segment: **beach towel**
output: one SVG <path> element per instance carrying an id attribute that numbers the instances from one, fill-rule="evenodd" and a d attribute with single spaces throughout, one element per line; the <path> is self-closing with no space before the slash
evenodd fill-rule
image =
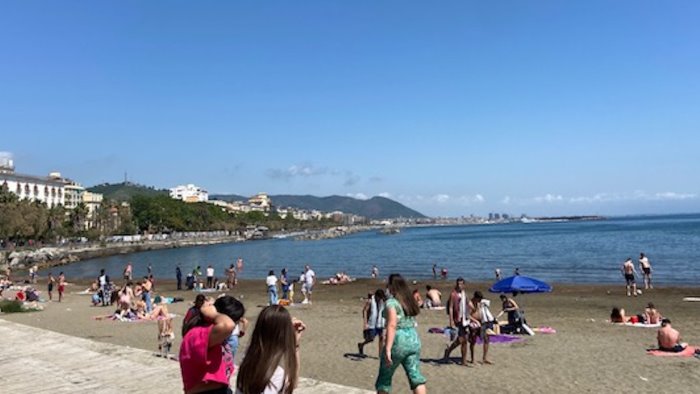
<path id="1" fill-rule="evenodd" d="M 520 342 L 524 340 L 524 338 L 520 336 L 498 334 L 489 335 L 490 343 L 511 343 Z M 455 330 L 448 327 L 444 328 L 437 327 L 433 327 L 428 329 L 428 333 L 437 334 L 442 334 L 449 338 L 450 340 L 454 340 L 452 334 L 456 335 Z M 481 338 L 477 338 L 477 343 L 482 343 Z"/>
<path id="2" fill-rule="evenodd" d="M 688 302 L 700 302 L 700 297 L 687 297 L 683 298 L 683 301 Z"/>
<path id="3" fill-rule="evenodd" d="M 436 306 L 438 307 L 433 307 L 425 308 L 428 310 L 436 310 L 443 311 L 447 308 L 444 306 Z"/>
<path id="4" fill-rule="evenodd" d="M 691 357 L 695 355 L 696 347 L 692 346 L 687 346 L 683 351 L 679 352 L 672 352 L 664 351 L 656 349 L 651 349 L 647 350 L 647 354 L 654 356 L 669 357 Z"/>
<path id="5" fill-rule="evenodd" d="M 634 323 L 628 322 L 626 323 L 616 323 L 616 324 L 625 326 L 629 327 L 648 328 L 657 328 L 661 327 L 661 323 L 659 322 L 655 324 L 638 323 Z"/>

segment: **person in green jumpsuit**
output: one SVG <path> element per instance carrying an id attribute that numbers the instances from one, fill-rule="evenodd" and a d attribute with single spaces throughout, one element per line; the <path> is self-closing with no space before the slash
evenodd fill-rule
<path id="1" fill-rule="evenodd" d="M 390 274 L 388 281 L 388 289 L 392 297 L 386 301 L 383 315 L 386 320 L 386 338 L 380 361 L 379 371 L 375 387 L 378 393 L 391 393 L 392 379 L 395 370 L 399 365 L 403 366 L 414 394 L 426 394 L 426 379 L 420 372 L 420 357 L 421 343 L 416 328 L 415 316 L 419 313 L 420 309 L 413 297 L 405 279 L 400 274 Z"/>

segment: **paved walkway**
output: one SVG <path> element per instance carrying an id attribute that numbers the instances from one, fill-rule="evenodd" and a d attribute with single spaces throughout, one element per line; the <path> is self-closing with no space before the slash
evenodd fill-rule
<path id="1" fill-rule="evenodd" d="M 152 393 L 181 393 L 182 388 L 178 362 L 157 357 L 149 351 L 88 340 L 10 322 L 0 319 L 0 371 L 0 391 L 7 393 L 109 393 L 121 394 L 139 392 Z M 301 378 L 296 392 L 303 394 L 338 393 L 349 394 L 365 394 L 369 391 L 309 379 Z"/>

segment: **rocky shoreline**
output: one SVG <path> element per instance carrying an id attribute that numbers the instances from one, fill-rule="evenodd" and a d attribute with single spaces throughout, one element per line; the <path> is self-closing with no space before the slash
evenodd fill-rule
<path id="1" fill-rule="evenodd" d="M 83 260 L 122 254 L 127 254 L 153 250 L 197 246 L 202 246 L 245 241 L 240 236 L 224 236 L 212 238 L 200 238 L 162 241 L 158 240 L 133 243 L 74 245 L 66 246 L 46 247 L 30 250 L 8 251 L 0 251 L 0 272 L 4 273 L 8 266 L 13 270 L 25 270 L 36 264 L 40 269 L 65 265 Z"/>

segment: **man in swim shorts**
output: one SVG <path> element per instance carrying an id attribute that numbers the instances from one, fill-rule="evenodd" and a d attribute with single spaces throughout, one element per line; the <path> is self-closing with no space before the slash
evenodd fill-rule
<path id="1" fill-rule="evenodd" d="M 643 252 L 640 254 L 639 263 L 641 272 L 642 270 L 645 289 L 652 289 L 653 287 L 651 279 L 652 268 L 648 259 Z"/>
<path id="2" fill-rule="evenodd" d="M 627 296 L 631 296 L 630 289 L 636 298 L 637 295 L 636 282 L 635 280 L 636 272 L 631 258 L 628 258 L 622 265 L 621 270 L 626 282 L 626 286 Z"/>
<path id="3" fill-rule="evenodd" d="M 680 352 L 686 349 L 687 344 L 680 342 L 680 334 L 676 329 L 672 328 L 670 319 L 664 318 L 661 323 L 661 328 L 658 330 L 657 335 L 659 350 L 670 352 Z"/>
<path id="4" fill-rule="evenodd" d="M 303 282 L 302 292 L 305 297 L 301 304 L 312 304 L 312 294 L 313 288 L 316 282 L 316 275 L 309 265 L 305 265 L 305 272 L 303 276 L 304 284 Z"/>
<path id="5" fill-rule="evenodd" d="M 467 365 L 467 337 L 469 332 L 470 314 L 470 304 L 465 287 L 465 282 L 462 277 L 458 277 L 456 281 L 455 287 L 450 294 L 447 307 L 449 318 L 449 326 L 457 328 L 457 338 L 445 350 L 443 359 L 448 360 L 451 352 L 459 346 L 461 350 L 462 360 L 462 365 Z"/>

